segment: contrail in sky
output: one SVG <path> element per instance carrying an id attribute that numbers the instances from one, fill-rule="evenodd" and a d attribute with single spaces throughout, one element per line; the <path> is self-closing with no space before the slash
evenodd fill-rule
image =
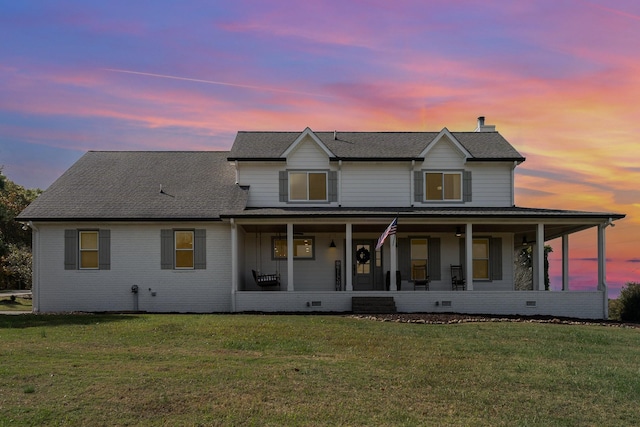
<path id="1" fill-rule="evenodd" d="M 186 81 L 216 85 L 228 86 L 249 89 L 264 91 L 284 93 L 309 96 L 327 98 L 331 98 L 331 96 L 319 94 L 304 92 L 272 88 L 249 85 L 215 81 L 182 77 L 135 71 L 118 69 L 111 69 L 107 68 L 106 71 L 121 73 L 131 74 L 154 77 Z"/>

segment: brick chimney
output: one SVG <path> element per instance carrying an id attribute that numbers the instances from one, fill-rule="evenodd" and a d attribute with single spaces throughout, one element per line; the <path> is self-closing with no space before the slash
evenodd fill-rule
<path id="1" fill-rule="evenodd" d="M 475 130 L 473 131 L 478 132 L 495 132 L 495 125 L 485 125 L 485 116 L 481 116 L 477 118 L 477 126 Z"/>

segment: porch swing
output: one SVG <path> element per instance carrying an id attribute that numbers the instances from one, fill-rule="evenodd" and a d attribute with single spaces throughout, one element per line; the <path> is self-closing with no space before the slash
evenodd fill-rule
<path id="1" fill-rule="evenodd" d="M 252 274 L 255 282 L 259 287 L 263 288 L 280 287 L 279 262 L 280 264 L 279 258 L 276 258 L 276 274 L 258 274 L 256 270 L 252 269 Z M 256 256 L 258 258 L 256 261 L 256 266 L 261 265 L 261 261 L 262 259 L 261 254 L 262 250 L 261 239 L 261 233 L 255 235 L 258 240 Z"/>

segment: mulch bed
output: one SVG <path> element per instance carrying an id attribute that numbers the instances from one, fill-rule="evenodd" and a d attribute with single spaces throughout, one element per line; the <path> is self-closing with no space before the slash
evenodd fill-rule
<path id="1" fill-rule="evenodd" d="M 626 328 L 640 328 L 640 324 L 636 323 L 629 323 L 615 321 L 599 320 L 578 319 L 546 316 L 505 316 L 483 315 L 474 315 L 443 313 L 399 313 L 397 314 L 355 314 L 350 317 L 354 318 L 378 321 L 404 323 L 427 324 L 449 324 L 472 323 L 495 322 L 518 322 L 560 324 L 573 325 L 593 325 Z"/>

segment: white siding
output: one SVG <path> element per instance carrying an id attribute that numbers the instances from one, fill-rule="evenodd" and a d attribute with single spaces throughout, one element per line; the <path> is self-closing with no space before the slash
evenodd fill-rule
<path id="1" fill-rule="evenodd" d="M 279 178 L 278 171 L 285 168 L 284 162 L 251 162 L 243 163 L 241 162 L 238 168 L 239 174 L 239 185 L 250 185 L 247 207 L 263 207 L 284 206 L 285 203 L 279 203 Z"/>
<path id="2" fill-rule="evenodd" d="M 465 158 L 458 148 L 446 138 L 442 138 L 427 152 L 424 163 L 422 165 L 422 169 L 462 169 L 465 165 Z"/>
<path id="3" fill-rule="evenodd" d="M 342 207 L 368 207 L 372 206 L 381 207 L 389 207 L 410 206 L 412 197 L 411 190 L 411 176 L 410 163 L 368 163 L 344 162 L 342 168 L 341 187 L 338 189 Z"/>
<path id="4" fill-rule="evenodd" d="M 316 169 L 329 169 L 329 159 L 326 153 L 313 141 L 311 137 L 307 137 L 302 141 L 301 141 L 291 153 L 290 152 L 287 158 L 287 169 L 294 169 L 311 170 Z"/>
<path id="5" fill-rule="evenodd" d="M 465 207 L 509 207 L 513 205 L 512 194 L 512 165 L 508 164 L 492 162 L 479 163 L 473 162 L 465 162 L 465 158 L 454 144 L 443 138 L 428 152 L 424 162 L 420 165 L 416 165 L 416 170 L 466 170 L 472 172 L 472 201 L 463 203 Z M 461 202 L 451 203 L 437 203 L 437 206 L 461 206 Z M 423 203 L 422 206 L 436 205 L 436 203 Z"/>
<path id="6" fill-rule="evenodd" d="M 107 229 L 111 230 L 111 270 L 64 270 L 64 230 L 77 228 L 71 225 L 39 225 L 40 232 L 39 267 L 44 274 L 39 275 L 39 287 L 33 291 L 38 294 L 39 312 L 94 311 L 130 311 L 134 309 L 134 295 L 131 291 L 131 285 L 139 285 L 138 306 L 140 311 L 161 312 L 222 312 L 231 310 L 230 230 L 228 224 L 165 224 L 137 225 L 92 223 L 81 226 Z M 205 270 L 160 270 L 160 230 L 167 228 L 186 228 L 206 228 L 206 246 L 207 264 Z"/>
<path id="7" fill-rule="evenodd" d="M 465 206 L 476 207 L 508 207 L 513 206 L 514 202 L 512 199 L 512 182 L 511 165 L 506 165 L 502 163 L 468 163 L 465 168 L 472 172 L 472 201 L 465 203 Z"/>

